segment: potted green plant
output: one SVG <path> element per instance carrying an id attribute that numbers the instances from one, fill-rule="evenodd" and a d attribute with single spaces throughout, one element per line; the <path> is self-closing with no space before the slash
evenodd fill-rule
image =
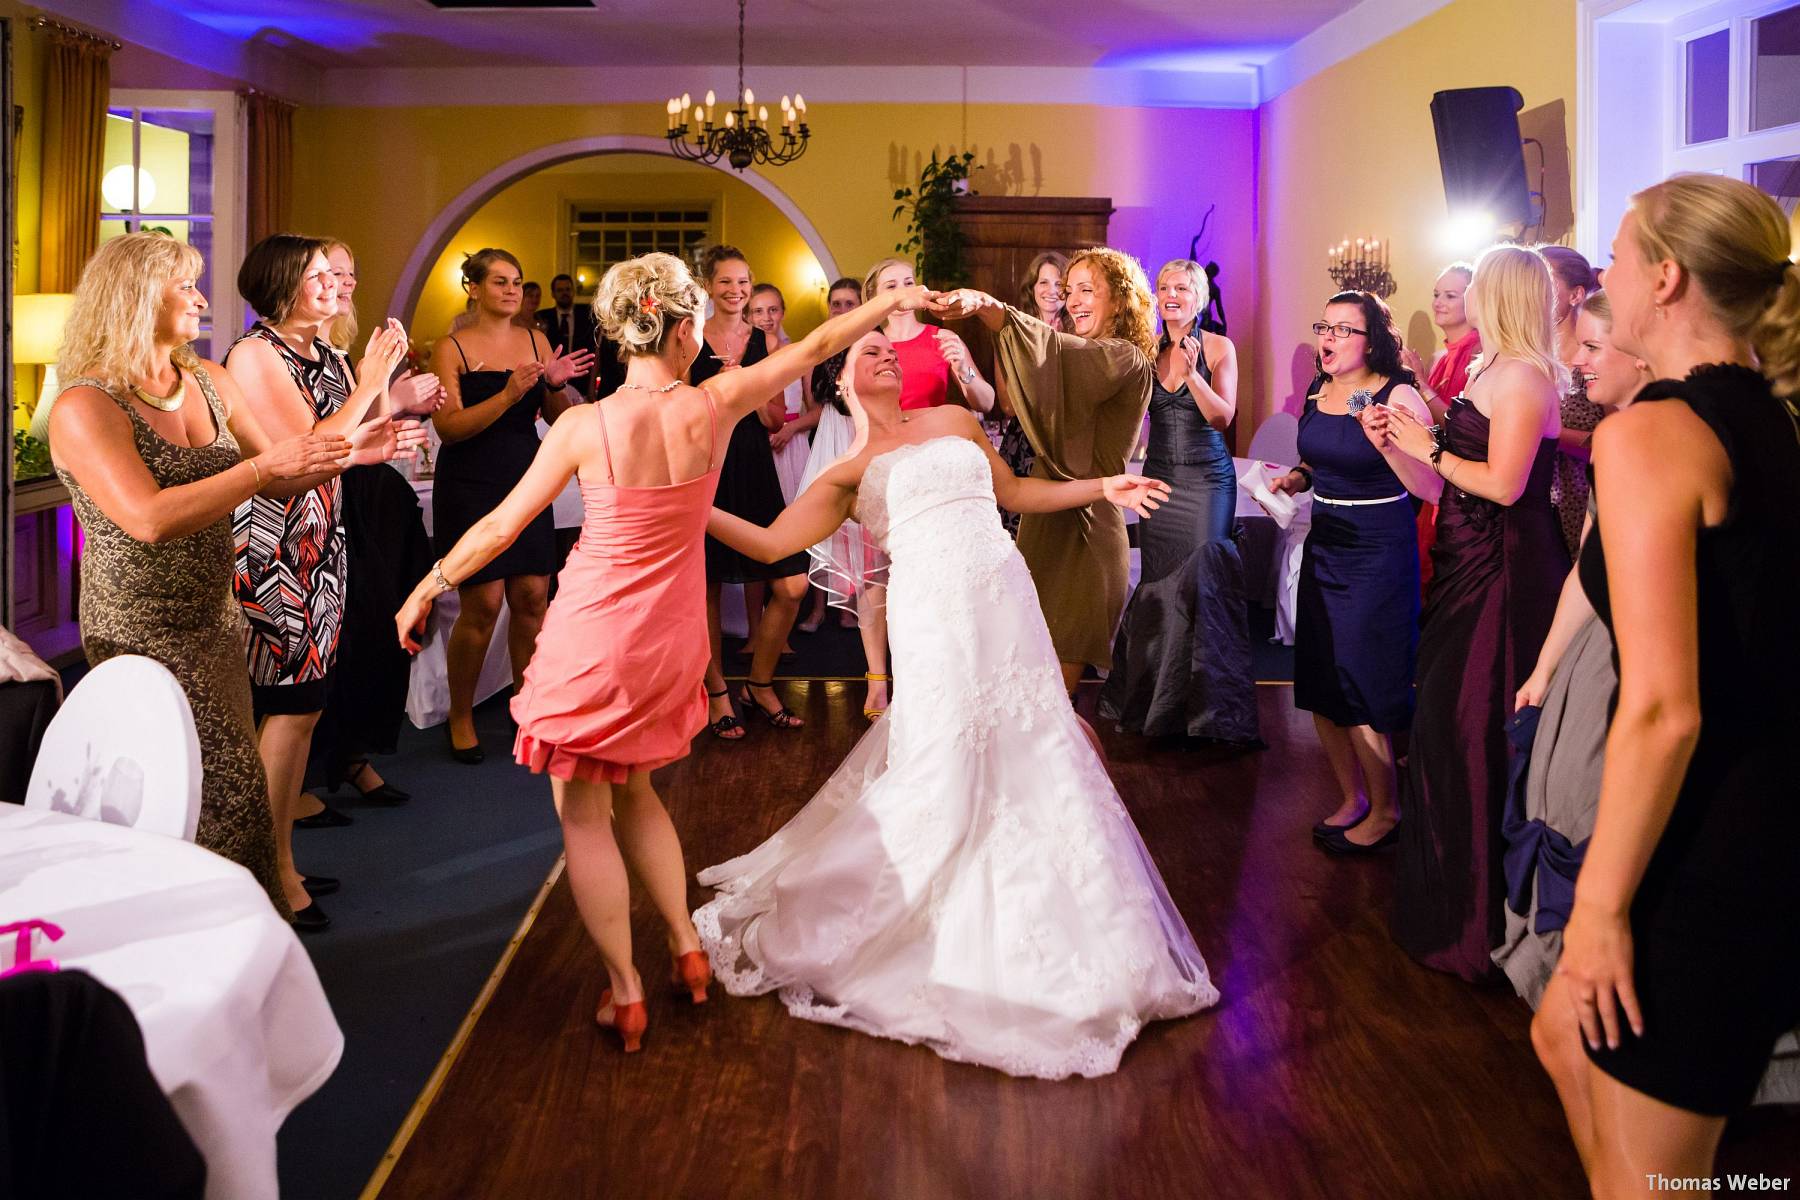
<path id="1" fill-rule="evenodd" d="M 14 450 L 13 459 L 13 478 L 18 482 L 51 476 L 55 473 L 50 460 L 49 448 L 47 444 L 30 437 L 25 430 L 15 429 L 13 435 Z"/>
<path id="2" fill-rule="evenodd" d="M 974 194 L 968 187 L 975 155 L 969 151 L 940 160 L 935 148 L 915 187 L 896 190 L 894 198 L 898 203 L 892 219 L 907 215 L 906 238 L 895 246 L 898 253 L 913 256 L 918 279 L 927 286 L 940 289 L 958 287 L 969 281 L 964 257 L 965 239 L 954 215 L 955 197 Z"/>

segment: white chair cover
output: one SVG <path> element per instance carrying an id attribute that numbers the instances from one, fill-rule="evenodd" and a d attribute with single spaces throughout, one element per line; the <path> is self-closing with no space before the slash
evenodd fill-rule
<path id="1" fill-rule="evenodd" d="M 107 660 L 89 672 L 71 692 L 47 730 L 33 770 L 25 801 L 27 807 L 47 809 L 192 842 L 200 813 L 202 769 L 200 747 L 189 701 L 176 677 L 160 663 L 143 656 L 122 656 Z"/>
<path id="2" fill-rule="evenodd" d="M 1294 414 L 1278 411 L 1266 418 L 1257 428 L 1252 438 L 1248 453 L 1250 459 L 1290 466 L 1297 465 L 1300 461 L 1297 448 L 1298 420 Z"/>

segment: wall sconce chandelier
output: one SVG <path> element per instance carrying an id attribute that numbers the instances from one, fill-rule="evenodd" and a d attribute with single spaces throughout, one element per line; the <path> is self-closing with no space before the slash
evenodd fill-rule
<path id="1" fill-rule="evenodd" d="M 770 132 L 768 108 L 755 103 L 754 93 L 744 83 L 745 0 L 739 0 L 737 107 L 726 110 L 723 125 L 714 125 L 715 94 L 709 90 L 702 105 L 696 105 L 689 93 L 667 101 L 668 127 L 666 134 L 672 153 L 681 158 L 712 164 L 724 158 L 739 173 L 756 161 L 778 167 L 796 159 L 805 152 L 810 134 L 805 120 L 806 104 L 801 94 L 781 98 L 781 124 L 779 145 Z"/>
<path id="2" fill-rule="evenodd" d="M 1340 290 L 1369 292 L 1385 300 L 1397 290 L 1397 284 L 1390 272 L 1389 248 L 1377 239 L 1347 239 L 1328 250 L 1328 272 Z"/>

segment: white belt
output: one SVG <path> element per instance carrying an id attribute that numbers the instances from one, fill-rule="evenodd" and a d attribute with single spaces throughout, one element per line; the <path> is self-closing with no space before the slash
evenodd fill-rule
<path id="1" fill-rule="evenodd" d="M 1333 499 L 1314 494 L 1315 502 L 1332 506 L 1355 507 L 1387 504 L 1407 499 L 1409 494 L 1404 492 L 1398 495 L 1384 498 L 1372 499 Z"/>

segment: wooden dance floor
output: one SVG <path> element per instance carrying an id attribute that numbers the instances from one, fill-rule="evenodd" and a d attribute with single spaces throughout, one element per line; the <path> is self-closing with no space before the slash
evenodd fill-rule
<path id="1" fill-rule="evenodd" d="M 719 990 L 700 1008 L 656 987 L 643 1052 L 628 1058 L 591 1020 L 604 979 L 563 880 L 553 887 L 417 1124 L 370 1186 L 385 1200 L 412 1197 L 1002 1198 L 1371 1197 L 1580 1197 L 1586 1190 L 1552 1090 L 1528 1046 L 1528 1009 L 1507 989 L 1479 989 L 1413 965 L 1386 936 L 1392 856 L 1338 862 L 1310 845 L 1308 827 L 1334 806 L 1328 771 L 1305 714 L 1294 714 L 1287 686 L 1260 687 L 1266 753 L 1223 756 L 1106 735 L 1113 775 L 1222 991 L 1221 1005 L 1190 1019 L 1148 1026 L 1113 1077 L 1046 1083 L 944 1061 L 926 1050 L 789 1018 L 776 998 L 734 999 Z M 790 701 L 811 723 L 797 734 L 754 723 L 745 742 L 725 745 L 703 735 L 693 756 L 658 779 L 695 870 L 752 848 L 802 805 L 862 732 L 860 685 L 790 684 Z M 1756 1112 L 1728 1130 L 1724 1168 L 1800 1177 L 1800 1111 Z M 639 899 L 637 959 L 647 983 L 668 976 L 662 932 Z"/>

